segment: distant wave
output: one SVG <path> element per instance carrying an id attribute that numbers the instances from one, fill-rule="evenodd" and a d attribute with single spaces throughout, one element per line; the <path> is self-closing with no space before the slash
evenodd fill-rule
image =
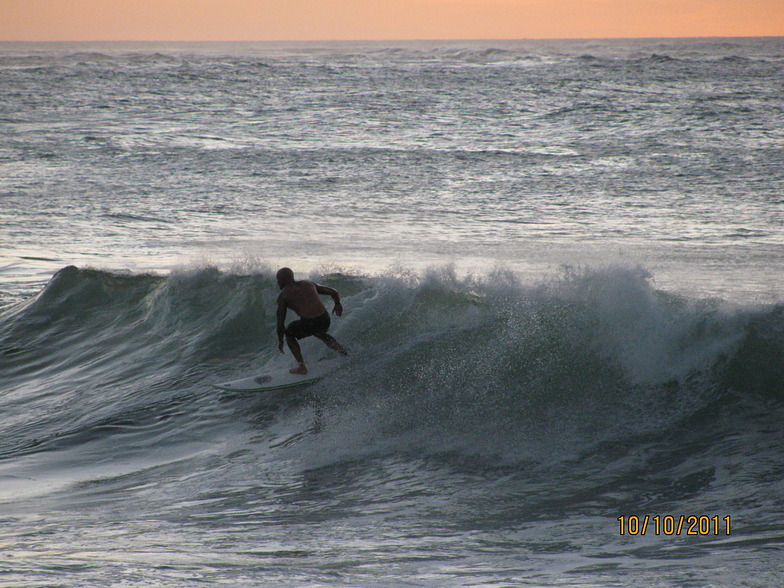
<path id="1" fill-rule="evenodd" d="M 104 65 L 113 67 L 125 65 L 180 65 L 183 61 L 182 57 L 158 52 L 149 53 L 132 51 L 124 52 L 74 51 L 76 52 L 47 53 L 35 52 L 17 52 L 5 54 L 0 54 L 0 68 L 6 68 L 27 70 L 46 69 L 54 67 L 93 66 L 99 66 Z"/>

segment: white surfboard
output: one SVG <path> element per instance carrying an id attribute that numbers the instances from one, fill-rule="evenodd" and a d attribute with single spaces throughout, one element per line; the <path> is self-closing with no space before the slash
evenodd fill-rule
<path id="1" fill-rule="evenodd" d="M 269 391 L 296 387 L 315 382 L 319 380 L 334 370 L 341 364 L 345 362 L 345 358 L 333 358 L 307 364 L 308 373 L 305 375 L 291 374 L 288 367 L 272 367 L 257 375 L 215 385 L 220 389 L 230 391 L 248 392 Z"/>

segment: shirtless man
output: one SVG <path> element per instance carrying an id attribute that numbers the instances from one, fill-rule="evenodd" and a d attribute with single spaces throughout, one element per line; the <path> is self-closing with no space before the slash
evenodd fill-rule
<path id="1" fill-rule="evenodd" d="M 310 336 L 315 336 L 331 348 L 344 355 L 349 354 L 327 331 L 330 325 L 330 316 L 318 294 L 330 295 L 334 301 L 333 313 L 340 317 L 343 311 L 339 294 L 335 289 L 317 284 L 306 280 L 296 281 L 292 270 L 288 268 L 281 268 L 276 275 L 277 282 L 281 291 L 277 299 L 277 330 L 279 342 L 279 350 L 283 353 L 284 333 L 289 348 L 299 365 L 289 371 L 294 374 L 307 374 L 307 369 L 304 362 L 298 340 Z M 292 309 L 301 318 L 284 326 L 288 307 Z"/>

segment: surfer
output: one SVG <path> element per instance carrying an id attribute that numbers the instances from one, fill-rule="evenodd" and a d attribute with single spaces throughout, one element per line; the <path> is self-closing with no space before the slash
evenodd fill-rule
<path id="1" fill-rule="evenodd" d="M 349 355 L 335 338 L 327 333 L 330 325 L 329 313 L 319 297 L 320 294 L 331 296 L 334 301 L 333 313 L 339 317 L 343 311 L 338 290 L 306 280 L 296 281 L 293 272 L 290 268 L 284 267 L 277 271 L 276 278 L 281 292 L 277 299 L 277 330 L 279 342 L 279 350 L 283 353 L 284 336 L 290 350 L 298 363 L 298 367 L 290 369 L 290 373 L 306 375 L 307 371 L 298 340 L 310 336 L 315 336 L 331 348 L 344 355 Z M 293 310 L 301 318 L 284 326 L 288 308 Z"/>

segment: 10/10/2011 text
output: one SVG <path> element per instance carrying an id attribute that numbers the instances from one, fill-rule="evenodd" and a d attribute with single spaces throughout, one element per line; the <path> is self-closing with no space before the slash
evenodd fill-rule
<path id="1" fill-rule="evenodd" d="M 726 534 L 731 535 L 731 519 L 729 515 L 722 517 L 716 515 L 712 516 L 682 515 L 675 516 L 671 515 L 662 516 L 658 515 L 653 516 L 647 515 L 640 516 L 636 515 L 622 516 L 618 517 L 620 535 L 644 535 L 651 530 L 656 535 L 689 535 L 700 536 Z"/>

